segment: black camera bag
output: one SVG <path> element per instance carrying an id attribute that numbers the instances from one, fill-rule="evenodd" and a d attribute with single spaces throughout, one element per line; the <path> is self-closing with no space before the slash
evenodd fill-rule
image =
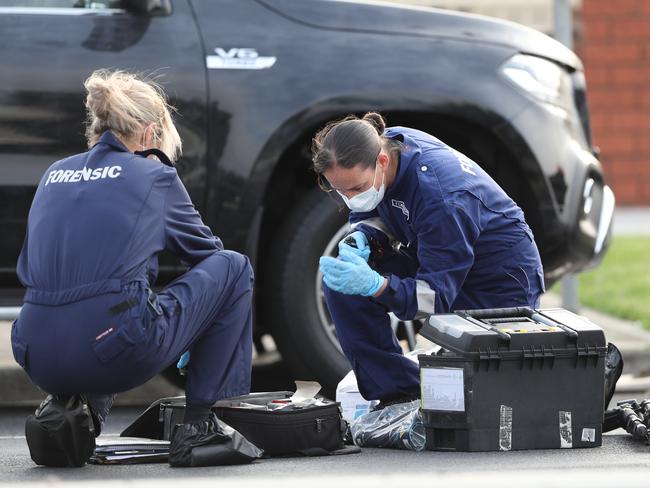
<path id="1" fill-rule="evenodd" d="M 81 467 L 86 463 L 95 450 L 95 431 L 92 417 L 86 399 L 80 395 L 67 396 L 49 395 L 38 408 L 35 413 L 27 418 L 25 426 L 26 438 L 32 460 L 39 465 L 54 467 Z"/>

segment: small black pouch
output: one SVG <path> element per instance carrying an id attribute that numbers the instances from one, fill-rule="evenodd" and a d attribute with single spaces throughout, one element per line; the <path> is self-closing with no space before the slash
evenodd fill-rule
<path id="1" fill-rule="evenodd" d="M 95 432 L 90 410 L 84 397 L 79 395 L 67 396 L 49 395 L 36 410 L 35 415 L 31 415 L 27 418 L 25 426 L 26 438 L 31 457 L 36 464 L 53 467 L 80 467 L 84 465 L 93 453 L 95 448 Z"/>
<path id="2" fill-rule="evenodd" d="M 605 359 L 605 408 L 607 409 L 612 398 L 615 392 L 617 382 L 623 371 L 624 363 L 622 355 L 617 347 L 613 343 L 608 343 L 606 356 Z"/>
<path id="3" fill-rule="evenodd" d="M 617 347 L 613 343 L 608 343 L 607 351 L 605 359 L 605 408 L 607 409 L 612 398 L 615 392 L 617 382 L 623 371 L 624 363 L 622 355 Z M 624 427 L 619 408 L 613 408 L 604 412 L 603 432 L 609 432 L 619 428 Z"/>

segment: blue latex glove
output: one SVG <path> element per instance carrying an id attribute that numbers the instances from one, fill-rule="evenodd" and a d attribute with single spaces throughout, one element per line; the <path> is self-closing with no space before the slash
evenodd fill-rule
<path id="1" fill-rule="evenodd" d="M 359 231 L 355 231 L 347 236 L 338 243 L 339 254 L 343 249 L 349 250 L 361 257 L 367 262 L 369 258 L 371 252 L 368 240 L 366 236 L 363 232 Z M 356 248 L 345 243 L 344 241 L 352 237 L 356 243 Z"/>
<path id="2" fill-rule="evenodd" d="M 179 360 L 176 365 L 179 370 L 185 368 L 189 362 L 190 358 L 190 353 L 191 352 L 187 351 L 186 352 L 182 354 Z"/>
<path id="3" fill-rule="evenodd" d="M 325 284 L 331 289 L 338 292 L 349 295 L 354 295 L 373 296 L 380 290 L 384 283 L 385 278 L 371 268 L 364 259 L 353 252 L 344 248 L 339 252 L 339 258 L 334 258 L 327 256 L 320 257 L 320 268 Z"/>

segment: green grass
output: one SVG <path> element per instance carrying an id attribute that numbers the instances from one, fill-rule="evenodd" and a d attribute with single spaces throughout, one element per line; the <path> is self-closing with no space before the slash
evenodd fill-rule
<path id="1" fill-rule="evenodd" d="M 642 323 L 644 327 L 650 329 L 650 236 L 615 236 L 609 249 L 601 264 L 596 269 L 579 274 L 579 296 L 580 304 L 621 318 L 638 321 Z"/>

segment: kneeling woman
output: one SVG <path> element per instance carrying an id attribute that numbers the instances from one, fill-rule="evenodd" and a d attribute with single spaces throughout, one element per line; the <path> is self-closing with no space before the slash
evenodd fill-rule
<path id="1" fill-rule="evenodd" d="M 87 136 L 89 151 L 57 161 L 45 173 L 37 189 L 28 218 L 27 234 L 18 264 L 18 277 L 27 290 L 21 312 L 12 329 L 12 344 L 15 358 L 36 385 L 54 395 L 84 394 L 88 398 L 97 432 L 109 410 L 114 394 L 141 385 L 178 360 L 185 351 L 190 351 L 187 378 L 185 424 L 211 429 L 216 421 L 209 408 L 217 400 L 250 392 L 252 333 L 251 305 L 253 274 L 247 257 L 224 249 L 221 242 L 202 221 L 172 163 L 181 153 L 181 143 L 162 89 L 153 83 L 121 71 L 96 71 L 86 80 Z M 170 250 L 190 269 L 156 295 L 151 289 L 158 272 L 158 252 Z M 145 157 L 153 152 L 160 160 Z"/>
<path id="2" fill-rule="evenodd" d="M 477 164 L 429 134 L 405 127 L 386 128 L 383 118 L 377 113 L 368 113 L 361 119 L 353 117 L 330 123 L 313 140 L 314 168 L 328 191 L 336 190 L 351 210 L 350 221 L 355 232 L 339 244 L 339 258 L 321 257 L 320 268 L 323 274 L 325 298 L 343 350 L 354 369 L 361 393 L 367 400 L 381 400 L 380 406 L 419 398 L 420 391 L 417 365 L 404 357 L 390 325 L 389 312 L 404 320 L 457 310 L 526 306 L 535 307 L 544 288 L 542 266 L 535 242 L 521 210 Z M 407 252 L 374 257 L 375 270 L 367 263 L 370 252 L 367 233 L 372 237 L 378 227 L 390 234 Z M 355 245 L 347 245 L 348 239 L 355 239 Z"/>

